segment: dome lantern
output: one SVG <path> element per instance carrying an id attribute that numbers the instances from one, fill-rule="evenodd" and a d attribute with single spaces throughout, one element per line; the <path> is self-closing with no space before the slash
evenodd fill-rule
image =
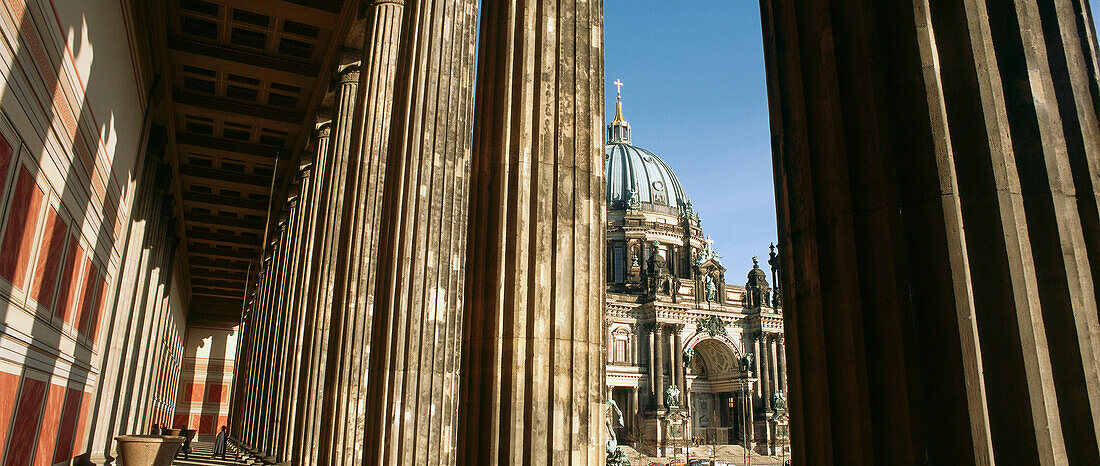
<path id="1" fill-rule="evenodd" d="M 616 114 L 612 122 L 608 125 L 607 132 L 608 143 L 620 143 L 631 144 L 630 124 L 623 118 L 622 112 L 621 89 L 623 83 L 618 78 L 614 83 L 617 89 Z"/>

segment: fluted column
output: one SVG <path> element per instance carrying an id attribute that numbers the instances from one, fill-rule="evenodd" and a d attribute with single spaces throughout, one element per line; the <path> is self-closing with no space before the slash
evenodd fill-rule
<path id="1" fill-rule="evenodd" d="M 460 421 L 460 463 L 602 464 L 604 460 L 604 269 L 605 265 L 603 99 L 603 1 L 560 2 L 529 0 L 485 3 L 480 44 L 478 110 L 475 126 L 467 298 L 467 315 L 463 340 L 464 367 Z"/>
<path id="2" fill-rule="evenodd" d="M 1100 337 L 1096 303 L 1100 270 L 1100 125 L 1098 121 L 1096 35 L 1087 2 L 1080 0 L 936 1 L 765 0 L 762 4 L 777 200 L 788 353 L 793 460 L 799 464 L 951 463 L 1091 464 L 1100 462 Z"/>
<path id="3" fill-rule="evenodd" d="M 329 150 L 331 135 L 331 121 L 319 124 L 316 134 L 316 159 L 312 162 L 313 177 L 310 202 L 313 206 L 311 221 L 309 268 L 309 276 L 306 282 L 305 298 L 301 312 L 307 313 L 310 326 L 307 342 L 307 356 L 302 359 L 306 367 L 303 371 L 306 375 L 299 390 L 304 394 L 300 407 L 301 417 L 296 428 L 302 439 L 301 456 L 303 465 L 311 465 L 316 464 L 320 418 L 319 414 L 322 397 L 320 386 L 322 374 L 321 366 L 324 362 L 322 349 L 325 344 L 325 322 L 328 317 L 328 310 L 317 303 L 320 285 L 321 259 L 327 214 L 325 185 L 331 171 L 331 154 Z"/>
<path id="4" fill-rule="evenodd" d="M 345 192 L 353 147 L 359 143 L 354 141 L 355 109 L 360 74 L 359 62 L 343 65 L 339 71 L 335 111 L 329 145 L 330 157 L 324 182 L 324 227 L 319 250 L 318 286 L 315 305 L 327 314 L 322 320 L 321 360 L 318 377 L 321 398 L 317 418 L 317 462 L 330 465 L 330 458 L 337 450 L 342 451 L 345 431 L 340 426 L 343 411 L 339 389 L 339 368 L 345 322 L 348 316 L 343 306 L 343 285 L 340 270 L 341 261 L 346 253 L 344 208 L 346 199 Z"/>
<path id="5" fill-rule="evenodd" d="M 393 104 L 394 80 L 401 37 L 403 0 L 371 0 L 367 12 L 367 31 L 359 76 L 351 144 L 351 154 L 344 181 L 346 199 L 342 211 L 336 214 L 344 217 L 339 249 L 347 252 L 338 256 L 339 299 L 334 299 L 333 305 L 342 307 L 339 341 L 334 343 L 338 349 L 332 356 L 336 358 L 332 379 L 336 390 L 333 406 L 336 430 L 333 434 L 327 460 L 333 464 L 361 464 L 363 456 L 363 442 L 366 435 L 366 364 L 369 358 L 379 229 L 383 222 L 380 212 Z"/>
<path id="6" fill-rule="evenodd" d="M 470 141 L 474 92 L 474 47 L 476 40 L 477 0 L 419 0 L 406 2 L 395 89 L 381 217 L 388 227 L 379 233 L 379 251 L 367 392 L 367 425 L 378 427 L 367 431 L 364 454 L 366 464 L 455 464 L 459 340 L 463 313 L 464 271 L 468 209 Z"/>
<path id="7" fill-rule="evenodd" d="M 293 329 L 287 355 L 288 372 L 284 392 L 286 397 L 278 434 L 282 440 L 282 449 L 280 453 L 286 462 L 296 462 L 302 458 L 300 433 L 295 429 L 300 418 L 301 384 L 303 378 L 303 359 L 309 356 L 304 353 L 305 341 L 310 330 L 307 312 L 300 312 L 306 300 L 303 296 L 308 282 L 310 231 L 312 208 L 309 195 L 312 186 L 310 156 L 306 154 L 299 165 L 297 183 L 292 189 L 292 223 L 294 227 L 294 239 L 292 247 L 295 271 L 290 285 L 293 298 L 287 303 L 287 312 L 293 315 Z"/>

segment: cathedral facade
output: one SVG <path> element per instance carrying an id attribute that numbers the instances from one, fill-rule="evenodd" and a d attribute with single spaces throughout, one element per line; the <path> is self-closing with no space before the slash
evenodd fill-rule
<path id="1" fill-rule="evenodd" d="M 726 267 L 701 227 L 700 218 L 684 188 L 670 166 L 655 154 L 632 144 L 630 124 L 623 118 L 621 98 L 617 103 L 616 116 L 607 129 L 606 167 L 607 195 L 606 379 L 608 396 L 624 414 L 622 424 L 614 427 L 617 440 L 652 456 L 678 456 L 693 444 L 746 444 L 762 453 L 774 454 L 786 447 L 786 380 L 783 319 L 777 276 L 779 263 L 773 246 L 768 262 L 775 290 L 754 256 L 744 285 L 726 283 Z"/>

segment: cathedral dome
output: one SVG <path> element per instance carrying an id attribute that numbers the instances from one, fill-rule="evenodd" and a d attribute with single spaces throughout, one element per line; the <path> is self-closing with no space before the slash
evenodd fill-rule
<path id="1" fill-rule="evenodd" d="M 606 171 L 607 189 L 606 193 L 609 210 L 622 210 L 634 204 L 635 208 L 677 215 L 688 204 L 689 199 L 676 175 L 669 166 L 654 153 L 625 142 L 611 142 L 606 149 Z"/>
<path id="2" fill-rule="evenodd" d="M 622 117 L 621 94 L 616 103 L 616 116 L 608 127 L 608 143 L 605 154 L 606 168 L 606 197 L 609 210 L 621 210 L 632 208 L 677 216 L 688 206 L 690 201 L 677 177 L 670 167 L 654 153 L 631 144 L 630 124 Z"/>

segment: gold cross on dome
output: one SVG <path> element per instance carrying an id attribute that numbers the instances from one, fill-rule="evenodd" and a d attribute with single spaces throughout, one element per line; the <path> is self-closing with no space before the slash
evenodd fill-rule
<path id="1" fill-rule="evenodd" d="M 620 81 L 622 80 L 616 79 L 616 81 L 612 84 L 616 85 L 617 89 L 617 97 L 621 99 L 621 88 L 624 83 Z"/>

